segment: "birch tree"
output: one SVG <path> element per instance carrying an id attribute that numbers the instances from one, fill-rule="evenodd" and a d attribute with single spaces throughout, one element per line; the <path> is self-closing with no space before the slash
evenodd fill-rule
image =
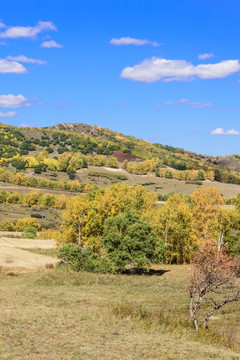
<path id="1" fill-rule="evenodd" d="M 188 286 L 189 298 L 189 302 L 190 320 L 194 322 L 195 329 L 199 330 L 199 312 L 204 302 L 206 306 L 206 313 L 203 317 L 202 324 L 204 328 L 207 328 L 209 320 L 214 312 L 226 305 L 240 300 L 240 287 L 236 278 L 240 267 L 235 263 L 231 257 L 223 252 L 218 250 L 216 242 L 211 242 L 207 241 L 201 245 L 199 249 L 195 254 L 192 261 L 192 275 Z"/>

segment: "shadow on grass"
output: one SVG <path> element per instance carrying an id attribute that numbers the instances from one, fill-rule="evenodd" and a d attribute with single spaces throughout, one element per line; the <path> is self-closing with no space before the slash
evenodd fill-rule
<path id="1" fill-rule="evenodd" d="M 122 272 L 121 273 L 121 274 L 128 275 L 144 275 L 151 276 L 155 275 L 156 276 L 161 276 L 167 272 L 171 271 L 170 270 L 166 270 L 158 269 L 159 270 L 154 269 L 150 269 L 149 271 L 139 268 L 129 268 L 131 269 L 127 269 Z"/>

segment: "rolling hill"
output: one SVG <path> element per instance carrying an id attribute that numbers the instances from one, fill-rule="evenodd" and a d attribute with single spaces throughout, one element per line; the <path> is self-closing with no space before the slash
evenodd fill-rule
<path id="1" fill-rule="evenodd" d="M 124 181 L 130 184 L 137 183 L 142 184 L 158 194 L 163 196 L 173 192 L 181 192 L 188 194 L 200 185 L 207 186 L 214 181 L 215 185 L 220 188 L 224 196 L 229 197 L 235 195 L 239 192 L 238 187 L 240 183 L 240 160 L 238 155 L 227 157 L 216 157 L 206 156 L 170 146 L 153 143 L 96 126 L 78 123 L 64 123 L 45 128 L 23 128 L 0 124 L 0 181 L 10 183 L 35 187 L 34 183 L 28 179 L 35 177 L 42 186 L 36 184 L 37 187 L 43 187 L 55 189 L 64 189 L 54 185 L 60 182 L 74 181 L 95 186 L 108 186 L 115 182 Z M 25 177 L 25 181 L 12 179 L 19 172 Z M 65 185 L 64 190 L 72 189 L 70 185 Z M 42 185 L 44 180 L 48 179 L 48 185 Z"/>

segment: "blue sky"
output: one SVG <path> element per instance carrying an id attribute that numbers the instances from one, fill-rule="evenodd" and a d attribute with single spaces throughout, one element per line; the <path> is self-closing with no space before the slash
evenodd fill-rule
<path id="1" fill-rule="evenodd" d="M 97 125 L 155 142 L 176 146 L 204 154 L 222 155 L 240 153 L 240 53 L 239 38 L 240 2 L 235 0 L 53 0 L 10 0 L 1 4 L 0 41 L 0 122 L 14 125 L 49 126 L 64 122 L 80 122 Z"/>

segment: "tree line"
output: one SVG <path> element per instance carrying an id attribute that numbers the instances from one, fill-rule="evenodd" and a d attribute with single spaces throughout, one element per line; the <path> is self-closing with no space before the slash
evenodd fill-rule
<path id="1" fill-rule="evenodd" d="M 189 263 L 193 252 L 202 243 L 210 240 L 214 240 L 219 250 L 223 248 L 231 254 L 240 254 L 239 232 L 239 209 L 224 209 L 224 201 L 217 188 L 198 189 L 190 197 L 184 197 L 180 194 L 171 195 L 164 206 L 156 206 L 157 196 L 149 192 L 143 187 L 139 185 L 128 186 L 120 183 L 105 189 L 99 189 L 91 191 L 85 196 L 81 195 L 67 199 L 65 210 L 63 212 L 61 229 L 55 232 L 54 236 L 59 244 L 71 243 L 77 244 L 79 248 L 90 248 L 97 254 L 101 256 L 109 247 L 112 258 L 117 244 L 119 243 L 118 256 L 124 258 L 130 252 L 126 249 L 132 246 L 138 248 L 137 241 L 134 246 L 132 227 L 134 230 L 134 234 L 138 234 L 139 241 L 145 242 L 145 249 L 151 249 L 151 262 L 162 262 L 172 264 L 178 264 Z M 145 230 L 153 235 L 145 237 Z M 144 251 L 140 251 L 143 257 L 147 257 Z M 151 237 L 153 242 L 148 243 Z M 109 245 L 112 240 L 113 244 Z"/>

